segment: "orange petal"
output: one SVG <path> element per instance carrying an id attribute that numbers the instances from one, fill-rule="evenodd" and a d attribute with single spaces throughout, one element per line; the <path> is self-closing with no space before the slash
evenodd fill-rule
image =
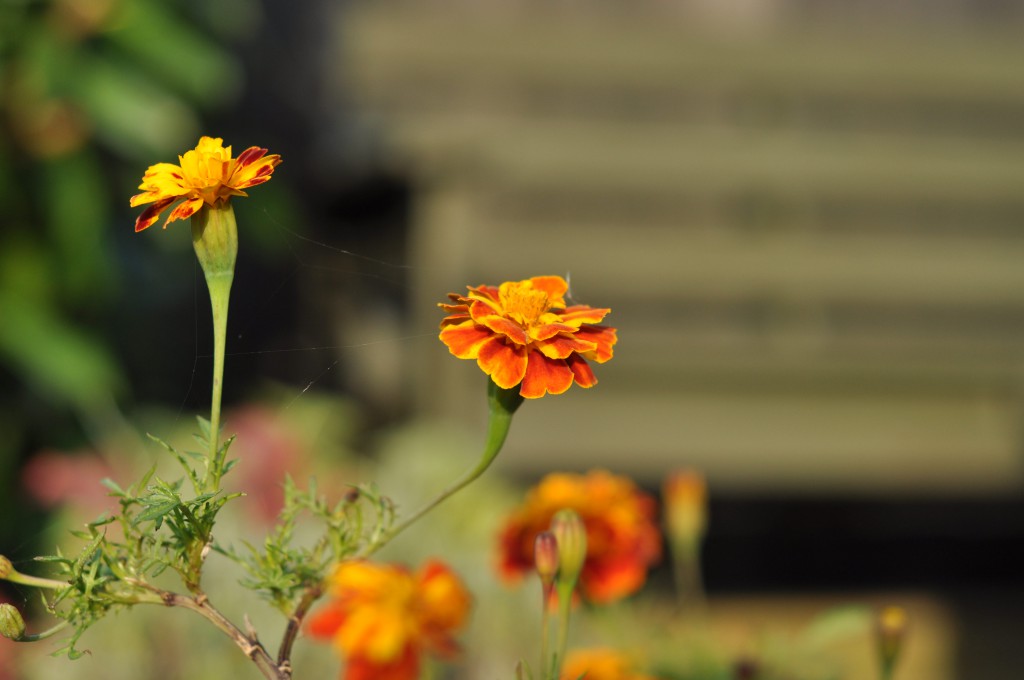
<path id="1" fill-rule="evenodd" d="M 413 645 L 407 645 L 400 656 L 393 662 L 384 664 L 375 662 L 363 656 L 353 656 L 347 660 L 344 680 L 416 680 L 419 676 L 419 654 Z"/>
<path id="2" fill-rule="evenodd" d="M 502 337 L 493 335 L 479 347 L 477 361 L 481 369 L 488 374 L 497 385 L 505 389 L 509 389 L 522 382 L 527 370 L 527 348 L 521 345 L 507 344 Z"/>
<path id="3" fill-rule="evenodd" d="M 183 220 L 190 217 L 202 207 L 204 200 L 198 197 L 189 199 L 179 204 L 169 215 L 165 224 L 178 220 Z"/>
<path id="4" fill-rule="evenodd" d="M 481 346 L 495 336 L 487 327 L 477 325 L 471 319 L 462 323 L 451 325 L 446 325 L 439 334 L 439 339 L 448 346 L 451 353 L 460 359 L 474 359 L 478 357 Z"/>
<path id="5" fill-rule="evenodd" d="M 575 354 L 566 358 L 566 363 L 572 372 L 576 384 L 584 388 L 589 388 L 597 384 L 597 379 L 586 360 L 580 356 Z"/>
<path id="6" fill-rule="evenodd" d="M 547 323 L 532 327 L 529 332 L 532 339 L 536 341 L 541 341 L 546 340 L 560 333 L 575 333 L 577 330 L 577 326 L 559 323 Z"/>
<path id="7" fill-rule="evenodd" d="M 594 308 L 584 305 L 576 305 L 566 309 L 558 315 L 564 323 L 570 323 L 577 327 L 583 323 L 599 323 L 611 310 L 607 308 Z"/>
<path id="8" fill-rule="evenodd" d="M 324 608 L 314 614 L 307 619 L 306 627 L 309 635 L 319 638 L 329 638 L 333 637 L 343 624 L 345 620 L 346 616 L 345 612 L 337 602 L 332 602 Z"/>
<path id="9" fill-rule="evenodd" d="M 138 216 L 135 226 L 135 233 L 139 232 L 151 226 L 158 220 L 161 213 L 178 198 L 176 197 L 168 197 L 151 204 Z"/>
<path id="10" fill-rule="evenodd" d="M 608 603 L 625 597 L 639 590 L 645 582 L 647 566 L 645 562 L 627 557 L 623 557 L 616 560 L 588 561 L 581 575 L 581 588 L 587 599 L 595 603 Z"/>
<path id="11" fill-rule="evenodd" d="M 538 276 L 529 279 L 534 289 L 542 291 L 548 295 L 550 307 L 565 307 L 564 296 L 568 289 L 568 283 L 561 276 Z"/>
<path id="12" fill-rule="evenodd" d="M 564 360 L 550 359 L 546 357 L 538 351 L 530 351 L 528 364 L 520 392 L 523 397 L 530 398 L 542 398 L 546 393 L 557 394 L 563 393 L 573 384 L 573 374 Z"/>
<path id="13" fill-rule="evenodd" d="M 617 341 L 617 332 L 615 328 L 604 326 L 582 325 L 576 335 L 579 339 L 596 343 L 596 349 L 585 353 L 586 358 L 595 360 L 599 363 L 604 363 L 613 357 L 613 347 Z"/>
<path id="14" fill-rule="evenodd" d="M 565 359 L 575 353 L 581 353 L 595 350 L 597 346 L 593 343 L 582 340 L 573 335 L 559 335 L 544 341 L 536 343 L 536 348 L 547 357 L 551 359 Z"/>
<path id="15" fill-rule="evenodd" d="M 494 315 L 474 319 L 477 323 L 482 324 L 496 333 L 504 336 L 513 342 L 519 345 L 525 345 L 529 343 L 530 337 L 520 325 L 502 316 Z"/>

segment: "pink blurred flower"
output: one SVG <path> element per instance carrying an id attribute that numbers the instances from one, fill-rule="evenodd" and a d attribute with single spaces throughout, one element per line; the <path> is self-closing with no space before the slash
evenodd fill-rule
<path id="1" fill-rule="evenodd" d="M 296 469 L 302 459 L 303 447 L 300 438 L 271 410 L 261 406 L 244 406 L 232 412 L 228 417 L 225 432 L 234 433 L 237 437 L 228 454 L 229 459 L 239 459 L 239 464 L 227 479 L 230 485 L 246 493 L 245 501 L 257 517 L 267 523 L 272 523 L 282 508 L 284 499 L 283 482 L 286 475 L 296 476 Z"/>
<path id="2" fill-rule="evenodd" d="M 101 484 L 101 480 L 112 475 L 111 467 L 91 450 L 74 453 L 64 453 L 52 450 L 43 450 L 31 457 L 22 472 L 22 484 L 31 498 L 45 508 L 54 508 L 65 505 L 90 513 L 116 510 L 117 503 L 108 496 L 108 489 Z"/>

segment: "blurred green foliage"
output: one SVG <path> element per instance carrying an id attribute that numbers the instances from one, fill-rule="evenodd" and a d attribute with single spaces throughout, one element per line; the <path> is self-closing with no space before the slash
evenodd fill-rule
<path id="1" fill-rule="evenodd" d="M 126 382 L 104 323 L 124 293 L 116 234 L 131 231 L 127 202 L 144 168 L 194 145 L 205 116 L 232 103 L 241 91 L 243 68 L 225 44 L 259 25 L 256 0 L 232 0 L 215 11 L 202 2 L 184 0 L 7 0 L 0 5 L 0 215 L 0 400 L 0 517 L 8 516 L 17 498 L 13 492 L 17 461 L 28 451 L 47 444 L 80 445 L 73 433 L 89 429 L 84 425 L 123 392 Z M 0 521 L 0 545 L 22 545 L 26 528 Z"/>

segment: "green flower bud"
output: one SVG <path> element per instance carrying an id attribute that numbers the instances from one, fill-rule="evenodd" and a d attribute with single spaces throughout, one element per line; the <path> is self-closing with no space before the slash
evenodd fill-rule
<path id="1" fill-rule="evenodd" d="M 0 635 L 9 639 L 16 641 L 21 640 L 24 636 L 26 628 L 24 620 L 18 610 L 12 604 L 4 603 L 0 605 Z"/>
<path id="2" fill-rule="evenodd" d="M 557 512 L 552 519 L 550 530 L 555 537 L 557 542 L 559 558 L 559 569 L 558 578 L 561 593 L 563 588 L 570 590 L 574 587 L 581 573 L 587 554 L 587 539 L 586 528 L 578 513 L 570 509 L 564 509 Z"/>
<path id="3" fill-rule="evenodd" d="M 8 558 L 4 555 L 0 555 L 0 579 L 6 579 L 10 574 L 14 573 L 14 569 L 12 564 Z"/>

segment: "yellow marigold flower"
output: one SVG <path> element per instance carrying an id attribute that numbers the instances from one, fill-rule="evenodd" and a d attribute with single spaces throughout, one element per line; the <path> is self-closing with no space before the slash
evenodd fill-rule
<path id="1" fill-rule="evenodd" d="M 267 155 L 267 148 L 249 147 L 236 158 L 232 158 L 232 146 L 223 147 L 222 139 L 202 136 L 196 148 L 179 157 L 179 165 L 160 163 L 148 167 L 138 188 L 144 192 L 131 197 L 130 204 L 133 208 L 144 204 L 151 204 L 137 217 L 135 232 L 142 231 L 156 222 L 162 212 L 175 202 L 183 200 L 170 214 L 165 223 L 190 217 L 200 209 L 204 203 L 211 206 L 226 202 L 233 196 L 248 196 L 243 190 L 264 183 L 270 179 L 275 167 L 282 162 L 278 154 Z"/>
<path id="2" fill-rule="evenodd" d="M 587 680 L 656 680 L 651 676 L 636 671 L 634 660 L 621 652 L 606 648 L 594 648 L 592 649 L 574 650 L 569 652 L 562 667 L 561 680 L 576 680 L 580 678 Z"/>
<path id="3" fill-rule="evenodd" d="M 415 574 L 400 566 L 355 560 L 339 564 L 327 582 L 332 601 L 309 620 L 308 628 L 311 636 L 331 639 L 347 660 L 344 680 L 413 680 L 418 677 L 422 652 L 430 652 L 443 657 L 451 657 L 458 649 L 451 635 L 465 624 L 472 599 L 458 576 L 440 561 L 430 560 Z"/>
<path id="4" fill-rule="evenodd" d="M 468 295 L 448 294 L 453 304 L 439 304 L 449 315 L 442 320 L 440 338 L 457 358 L 476 360 L 480 368 L 502 389 L 511 389 L 519 384 L 522 397 L 539 398 L 547 393 L 558 394 L 565 392 L 574 382 L 582 387 L 592 387 L 597 381 L 586 359 L 602 363 L 612 358 L 617 329 L 597 324 L 611 311 L 582 305 L 566 305 L 567 282 L 559 276 L 540 276 L 517 282 L 506 282 L 497 287 L 484 285 L 468 288 Z"/>
<path id="5" fill-rule="evenodd" d="M 584 597 L 594 602 L 610 602 L 632 594 L 644 584 L 648 567 L 661 557 L 661 540 L 656 521 L 655 500 L 643 492 L 628 478 L 597 470 L 584 474 L 550 473 L 528 492 L 524 503 L 506 521 L 499 538 L 499 572 L 508 579 L 517 579 L 533 570 L 535 537 L 547 529 L 558 510 L 572 509 L 580 516 L 586 529 L 586 554 L 579 582 L 579 590 Z"/>

